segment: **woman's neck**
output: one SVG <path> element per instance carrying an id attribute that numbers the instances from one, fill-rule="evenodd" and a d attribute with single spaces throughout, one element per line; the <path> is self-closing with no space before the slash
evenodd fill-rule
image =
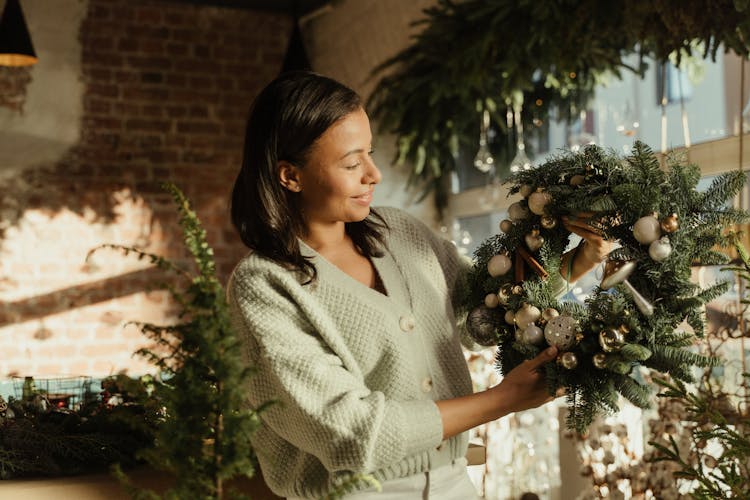
<path id="1" fill-rule="evenodd" d="M 333 249 L 340 249 L 342 246 L 350 243 L 350 239 L 345 230 L 345 224 L 341 222 L 333 223 L 308 223 L 305 234 L 301 238 L 306 244 L 317 252 L 322 254 Z"/>

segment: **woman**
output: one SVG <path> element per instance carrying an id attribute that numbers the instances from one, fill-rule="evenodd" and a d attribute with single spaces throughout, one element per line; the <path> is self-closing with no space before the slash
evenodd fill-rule
<path id="1" fill-rule="evenodd" d="M 371 210 L 373 190 L 382 177 L 372 160 L 370 123 L 357 94 L 337 82 L 313 73 L 282 74 L 257 96 L 248 119 L 243 165 L 235 184 L 232 199 L 232 221 L 251 252 L 238 264 L 230 279 L 229 295 L 250 363 L 257 369 L 247 393 L 251 406 L 276 401 L 261 415 L 262 425 L 252 438 L 265 480 L 275 493 L 289 497 L 317 498 L 330 490 L 335 480 L 357 472 L 372 473 L 382 484 L 384 493 L 360 492 L 351 498 L 477 498 L 466 472 L 467 429 L 517 411 L 535 407 L 550 400 L 539 367 L 557 356 L 554 347 L 516 368 L 497 386 L 474 395 L 462 351 L 451 298 L 460 287 L 466 266 L 451 243 L 435 236 L 426 226 L 396 209 Z M 580 223 L 577 228 L 589 241 L 572 266 L 575 276 L 593 265 L 585 260 L 598 259 L 601 239 Z"/>

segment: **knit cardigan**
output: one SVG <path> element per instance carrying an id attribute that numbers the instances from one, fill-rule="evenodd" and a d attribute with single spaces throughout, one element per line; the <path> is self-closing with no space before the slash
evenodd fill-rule
<path id="1" fill-rule="evenodd" d="M 266 482 L 277 495 L 316 498 L 328 492 L 339 479 L 353 473 L 372 473 L 379 481 L 397 478 L 437 468 L 465 455 L 469 441 L 465 432 L 442 442 L 442 420 L 435 401 L 471 394 L 472 384 L 461 346 L 461 335 L 456 324 L 454 298 L 463 285 L 470 263 L 459 256 L 453 244 L 435 235 L 428 227 L 400 210 L 382 208 L 377 211 L 387 222 L 385 256 L 371 258 L 386 291 L 385 295 L 356 281 L 300 241 L 302 254 L 310 257 L 317 270 L 317 281 L 302 286 L 299 275 L 254 252 L 247 255 L 236 267 L 229 281 L 228 296 L 235 323 L 242 338 L 247 360 L 256 370 L 246 391 L 249 404 L 255 408 L 268 401 L 276 402 L 261 413 L 261 427 L 251 438 Z"/>

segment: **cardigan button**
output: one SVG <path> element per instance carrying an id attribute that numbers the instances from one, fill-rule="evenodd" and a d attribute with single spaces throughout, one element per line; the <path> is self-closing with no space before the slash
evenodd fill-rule
<path id="1" fill-rule="evenodd" d="M 431 378 L 432 377 L 426 377 L 422 382 L 422 390 L 426 393 L 431 391 L 433 386 L 433 382 Z"/>
<path id="2" fill-rule="evenodd" d="M 403 332 L 409 332 L 413 330 L 416 326 L 414 318 L 410 316 L 402 316 L 399 321 L 399 326 Z"/>

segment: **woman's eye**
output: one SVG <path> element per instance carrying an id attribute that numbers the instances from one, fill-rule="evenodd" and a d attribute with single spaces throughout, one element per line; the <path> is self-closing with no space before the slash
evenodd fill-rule
<path id="1" fill-rule="evenodd" d="M 346 166 L 345 169 L 349 170 L 353 170 L 357 168 L 360 164 L 358 162 L 357 164 Z"/>

